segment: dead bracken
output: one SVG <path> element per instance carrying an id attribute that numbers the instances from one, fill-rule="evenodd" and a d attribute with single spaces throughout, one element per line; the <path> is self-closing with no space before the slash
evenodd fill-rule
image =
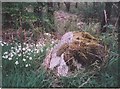
<path id="1" fill-rule="evenodd" d="M 74 31 L 76 32 L 68 32 L 62 36 L 61 40 L 50 50 L 46 56 L 46 57 L 43 64 L 44 64 L 45 68 L 52 70 L 55 70 L 57 75 L 60 76 L 67 76 L 71 71 L 74 72 L 76 70 L 87 68 L 91 65 L 97 61 L 97 64 L 99 67 L 104 66 L 107 61 L 107 55 L 108 53 L 105 45 L 101 44 L 101 41 L 93 36 L 86 32 L 78 32 Z"/>

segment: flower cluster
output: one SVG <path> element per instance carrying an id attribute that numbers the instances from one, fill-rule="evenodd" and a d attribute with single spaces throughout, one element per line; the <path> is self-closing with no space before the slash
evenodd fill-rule
<path id="1" fill-rule="evenodd" d="M 40 52 L 42 53 L 44 50 L 43 49 L 45 45 L 44 43 L 40 43 L 36 44 L 37 45 L 30 43 L 32 44 L 23 43 L 23 45 L 22 45 L 19 43 L 13 43 L 15 44 L 11 43 L 9 44 L 5 42 L 0 41 L 0 45 L 3 47 L 2 58 L 3 60 L 14 61 L 15 66 L 16 65 L 20 65 L 19 64 L 24 62 L 25 63 L 25 67 L 27 67 L 31 66 L 30 62 L 28 61 L 32 61 L 36 55 Z"/>

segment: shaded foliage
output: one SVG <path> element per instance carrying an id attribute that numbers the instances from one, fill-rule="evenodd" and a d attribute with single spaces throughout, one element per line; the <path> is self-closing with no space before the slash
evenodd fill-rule
<path id="1" fill-rule="evenodd" d="M 107 27 L 107 31 L 105 33 L 101 33 L 97 32 L 100 28 L 100 24 L 102 19 L 103 14 L 102 13 L 105 8 L 105 4 L 104 2 L 98 3 L 97 2 L 91 3 L 86 2 L 82 3 L 68 3 L 68 5 L 66 8 L 65 3 L 57 3 L 58 6 L 55 6 L 55 3 L 49 2 L 34 2 L 30 3 L 26 2 L 11 2 L 13 3 L 7 2 L 3 2 L 2 5 L 2 22 L 3 36 L 6 36 L 6 38 L 8 38 L 7 36 L 11 37 L 16 38 L 11 42 L 15 42 L 12 44 L 10 43 L 9 45 L 2 47 L 2 54 L 7 50 L 11 49 L 15 45 L 14 43 L 18 43 L 23 46 L 24 46 L 24 42 L 22 38 L 28 39 L 26 43 L 28 42 L 28 43 L 32 44 L 34 40 L 36 46 L 37 40 L 40 38 L 44 38 L 40 35 L 42 34 L 43 36 L 44 32 L 47 32 L 56 31 L 53 14 L 55 10 L 61 10 L 68 11 L 68 13 L 76 14 L 80 19 L 81 21 L 85 22 L 85 26 L 83 27 L 82 31 L 88 32 L 102 40 L 102 41 L 107 47 L 109 51 L 109 61 L 106 67 L 100 71 L 87 82 L 86 84 L 82 85 L 82 87 L 117 87 L 119 86 L 118 82 L 118 78 L 120 74 L 118 71 L 119 70 L 118 63 L 119 58 L 118 57 L 118 48 L 117 35 L 116 30 L 117 32 L 116 26 L 120 29 L 120 2 L 118 3 L 114 3 L 111 9 L 111 16 L 108 16 L 111 21 L 109 19 L 109 24 L 102 27 Z M 81 80 L 81 75 L 80 77 L 79 73 L 74 77 L 62 77 L 59 79 L 54 76 L 50 71 L 46 72 L 41 67 L 43 60 L 45 57 L 47 50 L 48 52 L 47 48 L 51 47 L 50 44 L 47 47 L 43 48 L 43 52 L 38 53 L 34 58 L 35 60 L 31 62 L 32 66 L 29 68 L 22 67 L 18 67 L 14 66 L 15 61 L 18 60 L 16 55 L 13 59 L 14 60 L 9 60 L 3 59 L 3 71 L 2 69 L 3 77 L 3 82 L 2 80 L 3 87 L 54 87 L 53 84 L 57 82 L 57 87 L 79 87 L 91 76 L 85 75 Z M 77 30 L 72 22 L 72 20 L 70 20 L 68 25 L 66 26 L 68 27 L 67 31 L 72 31 Z M 30 52 L 30 56 L 34 56 L 34 52 Z M 19 57 L 20 61 L 21 61 L 22 57 Z M 12 32 L 12 35 L 8 34 Z M 114 17 L 115 21 L 112 20 Z M 116 21 L 117 25 L 115 25 Z M 22 61 L 21 64 L 23 64 Z"/>

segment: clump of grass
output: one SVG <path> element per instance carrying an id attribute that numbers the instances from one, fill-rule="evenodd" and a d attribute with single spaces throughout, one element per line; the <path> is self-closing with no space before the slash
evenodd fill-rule
<path id="1" fill-rule="evenodd" d="M 108 60 L 109 60 L 105 67 L 100 70 L 95 72 L 96 73 L 92 73 L 93 75 L 88 74 L 90 73 L 85 73 L 79 74 L 79 73 L 75 76 L 66 77 L 62 77 L 57 80 L 57 85 L 54 87 L 61 87 L 70 88 L 77 87 L 75 88 L 82 87 L 118 87 L 118 75 L 119 77 L 118 68 L 118 49 L 117 51 L 118 47 L 117 40 L 116 41 L 117 37 L 117 33 L 113 31 L 112 33 L 110 32 L 109 31 L 103 34 L 98 33 L 96 36 L 95 32 L 96 34 L 95 29 L 96 28 L 100 28 L 96 26 L 99 26 L 99 24 L 90 24 L 86 26 L 85 27 L 85 31 L 86 31 L 97 37 L 106 45 L 107 45 L 108 54 L 109 56 L 108 55 Z"/>
<path id="2" fill-rule="evenodd" d="M 42 69 L 38 71 L 40 72 L 38 74 L 35 72 L 31 70 L 27 70 L 19 71 L 19 69 L 16 69 L 16 70 L 9 72 L 9 74 L 8 75 L 4 75 L 4 72 L 3 75 L 3 79 L 2 83 L 3 81 L 2 85 L 3 83 L 2 87 L 49 87 L 49 86 L 52 81 L 52 79 L 48 78 L 46 71 Z"/>

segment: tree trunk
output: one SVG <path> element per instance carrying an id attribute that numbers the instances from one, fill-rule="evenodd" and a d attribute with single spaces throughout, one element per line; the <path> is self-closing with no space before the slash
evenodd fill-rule
<path id="1" fill-rule="evenodd" d="M 47 13 L 50 21 L 52 18 L 54 13 L 53 2 L 48 2 L 47 5 Z"/>
<path id="2" fill-rule="evenodd" d="M 39 24 L 37 24 L 39 28 L 40 23 L 44 22 L 43 21 L 43 11 L 42 13 L 43 7 L 43 3 L 41 2 L 37 2 L 37 6 L 34 7 L 34 12 L 36 15 L 36 16 L 40 17 L 37 19 L 37 23 Z"/>
<path id="3" fill-rule="evenodd" d="M 64 2 L 66 7 L 66 9 L 69 13 L 70 9 L 70 2 Z"/>
<path id="4" fill-rule="evenodd" d="M 85 4 L 86 8 L 88 5 L 88 3 L 86 1 Z"/>
<path id="5" fill-rule="evenodd" d="M 96 2 L 93 2 L 93 8 L 94 14 L 92 16 L 93 21 L 97 16 L 96 15 Z"/>
<path id="6" fill-rule="evenodd" d="M 49 16 L 47 16 L 51 24 L 55 23 L 54 22 L 54 18 L 53 20 L 54 16 L 53 18 L 54 14 L 54 9 L 53 2 L 47 2 L 47 12 L 48 10 L 47 15 Z M 54 28 L 52 27 L 50 27 L 51 31 L 54 31 Z M 48 31 L 47 29 L 46 31 Z"/>
<path id="7" fill-rule="evenodd" d="M 120 16 L 119 14 L 118 23 L 118 27 L 120 30 Z"/>
<path id="8" fill-rule="evenodd" d="M 76 8 L 78 8 L 78 2 L 76 2 L 75 7 Z"/>
<path id="9" fill-rule="evenodd" d="M 105 10 L 103 12 L 103 18 L 101 24 L 101 32 L 106 32 L 106 27 L 103 26 L 110 24 L 108 23 L 110 23 L 110 19 L 112 7 L 112 2 L 106 2 L 105 5 Z"/>
<path id="10" fill-rule="evenodd" d="M 58 7 L 59 9 L 60 7 L 60 2 L 57 3 Z"/>
<path id="11" fill-rule="evenodd" d="M 119 15 L 117 24 L 118 26 L 119 31 L 120 29 L 120 0 L 118 3 L 118 7 Z"/>

